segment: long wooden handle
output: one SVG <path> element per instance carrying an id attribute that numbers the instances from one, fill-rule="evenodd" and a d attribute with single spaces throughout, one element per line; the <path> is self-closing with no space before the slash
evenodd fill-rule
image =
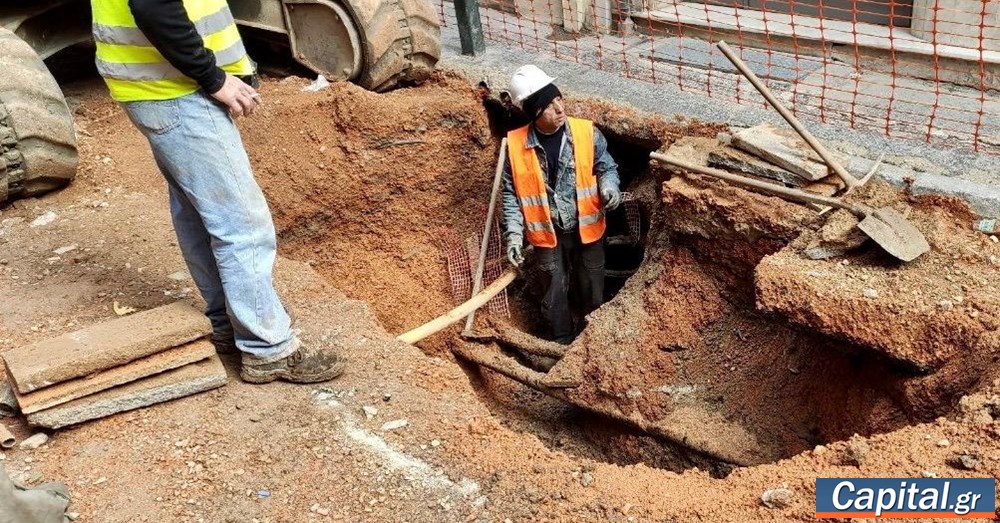
<path id="1" fill-rule="evenodd" d="M 398 340 L 412 344 L 436 333 L 459 321 L 471 312 L 481 307 L 510 284 L 517 276 L 516 270 L 510 269 L 488 286 L 470 299 L 447 313 L 419 327 L 397 336 Z"/>
<path id="2" fill-rule="evenodd" d="M 788 109 L 784 107 L 763 83 L 729 47 L 724 41 L 718 41 L 717 46 L 739 71 L 764 97 L 805 141 L 841 179 L 845 184 L 849 191 L 859 184 L 858 180 L 845 170 L 833 157 L 829 152 L 801 123 Z"/>
<path id="3" fill-rule="evenodd" d="M 496 167 L 486 221 L 484 227 L 476 272 L 473 279 L 472 296 L 476 295 L 481 290 L 482 285 L 485 261 L 487 255 L 493 222 L 503 169 L 507 153 L 507 140 L 505 136 L 501 141 L 500 146 L 500 151 Z M 464 332 L 471 332 L 475 316 L 475 309 L 467 316 Z"/>
<path id="4" fill-rule="evenodd" d="M 754 179 L 736 175 L 708 167 L 691 164 L 653 151 L 649 156 L 658 161 L 689 171 L 721 179 L 726 181 L 782 196 L 801 202 L 815 203 L 849 210 L 859 216 L 864 216 L 864 211 L 860 208 L 844 202 L 838 199 L 820 195 Z"/>

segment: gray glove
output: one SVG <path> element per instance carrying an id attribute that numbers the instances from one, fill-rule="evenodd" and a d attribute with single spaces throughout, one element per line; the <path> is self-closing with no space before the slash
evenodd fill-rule
<path id="1" fill-rule="evenodd" d="M 608 187 L 601 190 L 601 195 L 607 210 L 615 210 L 621 203 L 622 199 L 622 195 L 620 191 L 617 187 Z"/>
<path id="2" fill-rule="evenodd" d="M 510 263 L 516 267 L 519 267 L 524 261 L 522 246 L 523 240 L 520 236 L 512 236 L 508 239 L 507 248 L 507 256 Z"/>

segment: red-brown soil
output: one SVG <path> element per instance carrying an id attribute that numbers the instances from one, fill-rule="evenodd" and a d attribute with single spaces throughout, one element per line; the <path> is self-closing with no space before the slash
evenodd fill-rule
<path id="1" fill-rule="evenodd" d="M 693 385 L 692 403 L 736 424 L 782 461 L 735 470 L 723 480 L 695 468 L 678 474 L 643 464 L 617 466 L 577 438 L 600 429 L 561 424 L 584 419 L 490 372 L 479 373 L 458 364 L 445 352 L 456 332 L 441 333 L 418 349 L 393 340 L 392 335 L 443 312 L 452 305 L 440 244 L 443 237 L 475 232 L 486 203 L 496 148 L 473 90 L 461 79 L 445 76 L 424 87 L 379 96 L 344 84 L 316 94 L 302 93 L 303 79 L 265 83 L 265 106 L 241 127 L 283 239 L 275 280 L 307 336 L 335 344 L 352 360 L 347 374 L 324 389 L 286 385 L 250 386 L 235 380 L 221 390 L 59 431 L 43 449 L 2 453 L 9 470 L 30 482 L 66 480 L 82 521 L 114 522 L 491 521 L 812 521 L 815 477 L 996 476 L 1000 471 L 998 386 L 987 373 L 945 395 L 934 389 L 916 402 L 910 384 L 934 378 L 913 377 L 861 348 L 788 324 L 782 317 L 753 311 L 751 274 L 762 258 L 779 251 L 810 221 L 800 208 L 733 189 L 690 184 L 655 170 L 637 190 L 651 217 L 646 263 L 612 302 L 597 312 L 575 348 L 588 348 L 583 367 L 591 380 L 574 395 L 653 419 L 676 410 L 671 393 L 649 391 L 665 385 Z M 184 269 L 170 228 L 164 188 L 144 142 L 96 81 L 68 87 L 81 135 L 82 166 L 76 182 L 61 192 L 4 208 L 0 217 L 0 303 L 11 304 L 0 317 L 0 347 L 17 346 L 111 317 L 112 301 L 146 309 L 191 294 L 191 281 L 171 278 Z M 675 447 L 619 434 L 609 446 L 632 447 L 633 458 L 677 455 L 674 467 L 687 457 Z M 614 109 L 615 119 L 656 131 L 663 146 L 685 133 L 684 123 L 660 121 L 660 129 L 626 108 Z M 866 439 L 872 449 L 860 465 L 846 464 L 847 438 L 879 432 Z M 795 493 L 789 507 L 769 510 L 758 499 L 764 490 L 782 486 Z M 976 471 L 957 470 L 948 465 L 958 453 L 977 454 L 983 463 Z M 51 225 L 30 228 L 30 221 L 50 209 L 59 215 Z M 383 422 L 407 418 L 404 429 L 382 431 Z M 711 137 L 713 126 L 695 126 L 689 132 Z M 365 404 L 380 410 L 372 420 L 361 412 Z M 71 244 L 78 247 L 58 258 L 52 251 Z M 918 423 L 941 413 L 951 418 Z M 843 440 L 815 448 L 815 441 Z M 953 410 L 961 394 L 974 391 Z"/>

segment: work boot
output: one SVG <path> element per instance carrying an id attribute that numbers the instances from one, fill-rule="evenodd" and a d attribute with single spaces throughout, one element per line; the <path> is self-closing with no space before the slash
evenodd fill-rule
<path id="1" fill-rule="evenodd" d="M 317 383 L 331 380 L 341 375 L 347 362 L 332 349 L 321 350 L 308 347 L 299 341 L 299 347 L 290 355 L 277 361 L 266 363 L 256 363 L 253 358 L 244 357 L 241 372 L 241 378 L 248 383 L 262 384 L 280 380 L 295 383 Z"/>
<path id="2" fill-rule="evenodd" d="M 221 355 L 236 354 L 240 352 L 236 345 L 235 340 L 232 334 L 225 336 L 218 336 L 214 334 L 209 339 L 214 346 L 217 353 Z"/>
<path id="3" fill-rule="evenodd" d="M 241 352 L 236 344 L 234 334 L 231 329 L 229 332 L 224 334 L 215 332 L 211 335 L 210 340 L 214 346 L 218 354 L 223 355 L 237 354 Z M 294 332 L 297 316 L 289 309 L 285 306 L 285 311 L 289 316 L 291 326 Z"/>

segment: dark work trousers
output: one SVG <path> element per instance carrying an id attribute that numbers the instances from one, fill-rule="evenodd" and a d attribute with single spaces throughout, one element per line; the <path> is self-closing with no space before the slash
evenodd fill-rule
<path id="1" fill-rule="evenodd" d="M 557 232 L 557 245 L 553 248 L 536 248 L 543 285 L 547 286 L 542 303 L 543 313 L 551 323 L 553 338 L 556 342 L 567 344 L 571 343 L 575 335 L 570 302 L 570 283 L 573 279 L 571 273 L 575 273 L 576 289 L 575 295 L 581 302 L 578 307 L 584 315 L 598 308 L 603 302 L 605 262 L 604 239 L 590 244 L 582 244 L 578 230 Z"/>

